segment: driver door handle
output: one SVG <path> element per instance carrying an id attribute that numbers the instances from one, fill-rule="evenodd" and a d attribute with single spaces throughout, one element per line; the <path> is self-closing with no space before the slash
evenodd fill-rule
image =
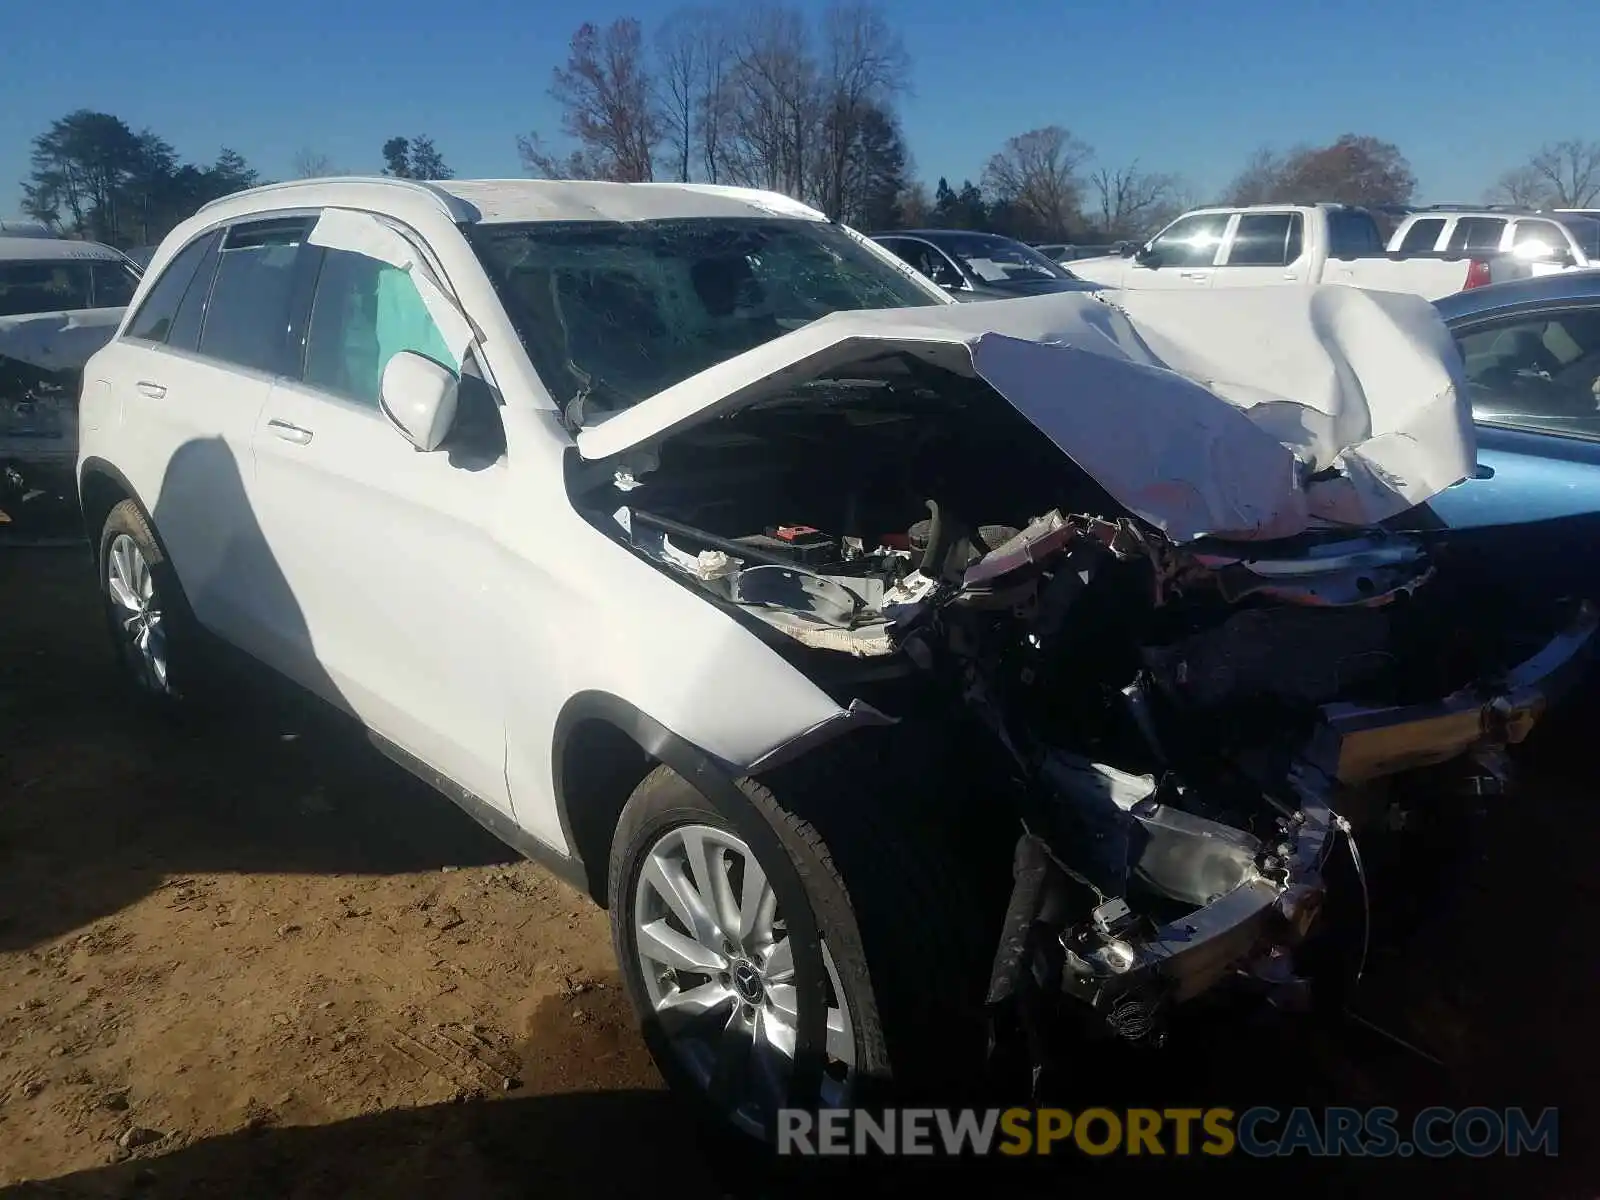
<path id="1" fill-rule="evenodd" d="M 310 443 L 313 437 L 312 431 L 279 419 L 272 419 L 267 422 L 267 427 L 276 437 L 294 444 L 304 445 Z"/>
<path id="2" fill-rule="evenodd" d="M 142 395 L 154 399 L 160 399 L 164 397 L 167 391 L 165 386 L 153 381 L 141 380 L 136 383 L 136 388 Z"/>

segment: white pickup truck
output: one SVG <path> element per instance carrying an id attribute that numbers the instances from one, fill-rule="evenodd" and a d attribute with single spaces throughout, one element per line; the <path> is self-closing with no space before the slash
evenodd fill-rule
<path id="1" fill-rule="evenodd" d="M 1432 252 L 1402 255 L 1387 251 L 1376 221 L 1364 208 L 1332 204 L 1304 206 L 1269 205 L 1196 209 L 1180 216 L 1147 243 L 1126 254 L 1074 261 L 1069 270 L 1084 280 L 1104 286 L 1139 290 L 1263 286 L 1308 286 L 1320 283 L 1340 283 L 1363 288 L 1416 294 L 1430 300 L 1491 282 L 1491 253 Z"/>

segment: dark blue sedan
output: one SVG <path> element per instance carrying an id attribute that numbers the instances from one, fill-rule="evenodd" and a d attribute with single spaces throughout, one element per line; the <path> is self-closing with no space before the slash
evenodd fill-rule
<path id="1" fill-rule="evenodd" d="M 1462 353 L 1478 440 L 1478 476 L 1455 485 L 1430 501 L 1423 516 L 1457 532 L 1453 541 L 1492 554 L 1504 581 L 1537 578 L 1591 595 L 1600 581 L 1600 271 L 1559 273 L 1462 292 L 1435 303 Z"/>

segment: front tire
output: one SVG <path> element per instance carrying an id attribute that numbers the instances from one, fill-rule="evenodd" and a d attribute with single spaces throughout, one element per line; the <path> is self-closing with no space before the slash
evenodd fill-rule
<path id="1" fill-rule="evenodd" d="M 801 764 L 763 780 L 737 779 L 737 812 L 729 814 L 669 767 L 659 767 L 639 785 L 624 808 L 613 842 L 607 890 L 613 937 L 623 981 L 657 1065 L 673 1089 L 695 1098 L 713 1122 L 770 1143 L 779 1109 L 869 1106 L 927 1093 L 929 1083 L 973 1082 L 983 1051 L 982 995 L 994 931 L 976 902 L 967 867 L 930 838 L 927 807 L 910 822 L 896 812 L 895 791 L 849 787 L 855 754 L 826 760 L 843 772 Z M 795 1073 L 795 1038 L 802 997 L 821 995 L 826 1008 L 820 1082 L 813 1088 L 790 1089 Z M 816 929 L 817 953 L 807 953 L 792 941 L 806 925 Z M 808 964 L 820 964 L 820 980 L 800 975 Z"/>

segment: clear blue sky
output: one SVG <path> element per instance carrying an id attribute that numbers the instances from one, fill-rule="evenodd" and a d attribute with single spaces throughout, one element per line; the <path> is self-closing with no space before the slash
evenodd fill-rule
<path id="1" fill-rule="evenodd" d="M 1476 200 L 1496 175 L 1547 140 L 1600 137 L 1600 74 L 1593 69 L 1600 0 L 1544 0 L 1531 18 L 1497 0 L 1233 0 L 886 0 L 913 60 L 914 92 L 903 103 L 904 124 L 920 178 L 978 176 L 987 157 L 1010 135 L 1052 122 L 1066 125 L 1115 165 L 1137 157 L 1146 169 L 1180 171 L 1203 194 L 1219 189 L 1258 145 L 1326 141 L 1347 130 L 1395 141 L 1414 164 L 1423 200 Z M 0 216 L 16 212 L 31 139 L 54 118 L 80 106 L 104 110 L 163 135 L 187 159 L 210 161 L 224 144 L 237 149 L 267 177 L 288 177 L 296 151 L 307 146 L 349 170 L 376 171 L 388 135 L 428 133 L 459 176 L 519 175 L 515 136 L 532 129 L 558 134 L 558 117 L 545 91 L 577 23 L 632 14 L 650 26 L 677 3 L 501 0 L 425 4 L 417 0 L 269 0 L 249 4 L 190 0 L 79 0 L 67 8 L 14 1 L 0 19 Z"/>

